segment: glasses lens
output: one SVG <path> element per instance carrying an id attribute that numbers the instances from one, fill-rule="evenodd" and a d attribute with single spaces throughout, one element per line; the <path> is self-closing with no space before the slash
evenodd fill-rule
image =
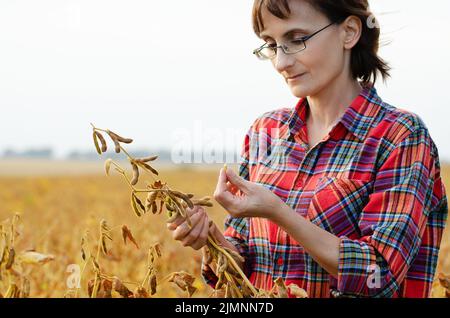
<path id="1" fill-rule="evenodd" d="M 301 40 L 293 40 L 295 41 L 291 41 L 286 45 L 287 44 L 282 45 L 282 48 L 285 54 L 294 54 L 303 50 L 306 49 L 305 41 Z M 255 53 L 259 59 L 265 60 L 269 59 L 273 59 L 277 54 L 277 48 L 275 47 L 270 47 L 266 46 L 255 51 Z"/>
<path id="2" fill-rule="evenodd" d="M 269 59 L 273 58 L 276 54 L 276 48 L 264 47 L 256 51 L 256 53 L 257 57 L 263 60 Z"/>
<path id="3" fill-rule="evenodd" d="M 291 41 L 289 44 L 284 46 L 284 49 L 287 54 L 291 54 L 299 52 L 305 49 L 306 47 L 305 42 L 302 40 L 294 40 L 296 41 Z"/>

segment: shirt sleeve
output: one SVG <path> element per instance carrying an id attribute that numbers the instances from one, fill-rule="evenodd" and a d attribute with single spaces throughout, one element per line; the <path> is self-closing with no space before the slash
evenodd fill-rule
<path id="1" fill-rule="evenodd" d="M 369 194 L 369 199 L 360 216 L 359 225 L 361 232 L 361 238 L 353 240 L 345 236 L 340 237 L 337 290 L 343 294 L 361 297 L 390 297 L 394 296 L 419 250 L 430 213 L 440 200 L 435 194 L 441 191 L 441 184 L 436 182 L 436 165 L 439 165 L 437 151 L 426 128 L 418 128 L 414 131 L 409 133 L 391 152 L 378 170 L 374 184 L 373 193 Z M 439 244 L 440 238 L 433 243 Z"/>
<path id="2" fill-rule="evenodd" d="M 235 218 L 228 215 L 225 220 L 224 225 L 224 237 L 237 248 L 241 256 L 245 259 L 244 266 L 244 273 L 249 276 L 248 248 L 249 226 L 249 222 L 248 218 Z M 249 156 L 250 138 L 252 127 L 248 132 L 245 138 L 244 144 L 242 149 L 239 167 L 239 175 L 246 180 L 250 180 L 249 161 Z M 202 260 L 201 274 L 204 281 L 209 285 L 214 288 L 217 282 L 218 278 L 209 266 Z"/>

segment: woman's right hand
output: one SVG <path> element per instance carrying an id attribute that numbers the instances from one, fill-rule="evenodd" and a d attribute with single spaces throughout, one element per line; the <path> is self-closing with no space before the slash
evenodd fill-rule
<path id="1" fill-rule="evenodd" d="M 211 235 L 214 240 L 221 246 L 231 249 L 238 253 L 240 253 L 235 246 L 226 239 L 221 231 L 217 227 L 214 222 L 211 222 L 204 208 L 199 206 L 194 206 L 194 209 L 186 209 L 186 212 L 190 217 L 192 228 L 190 228 L 187 222 L 180 216 L 172 222 L 167 224 L 167 228 L 171 231 L 174 239 L 180 241 L 184 247 L 189 246 L 195 250 L 200 250 L 203 246 L 202 252 L 205 263 L 209 265 L 211 262 L 211 255 L 209 255 L 209 251 L 206 245 L 208 241 L 208 236 Z M 237 260 L 238 265 L 242 268 L 242 263 Z M 215 265 L 211 264 L 213 270 L 215 271 Z"/>
<path id="2" fill-rule="evenodd" d="M 185 220 L 180 216 L 172 222 L 167 224 L 168 229 L 172 231 L 172 235 L 174 239 L 180 241 L 184 247 L 189 246 L 195 250 L 198 250 L 205 246 L 208 240 L 208 236 L 210 231 L 210 227 L 214 226 L 212 223 L 210 226 L 210 220 L 206 212 L 203 207 L 195 205 L 193 209 L 186 209 L 186 212 L 189 216 L 191 223 L 192 227 L 190 228 L 186 220 Z"/>

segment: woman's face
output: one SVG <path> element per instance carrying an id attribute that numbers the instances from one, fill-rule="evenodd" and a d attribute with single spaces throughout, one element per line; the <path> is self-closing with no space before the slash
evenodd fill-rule
<path id="1" fill-rule="evenodd" d="M 344 71 L 346 67 L 345 49 L 343 43 L 344 35 L 339 25 L 334 24 L 314 36 L 306 42 L 306 49 L 295 54 L 286 55 L 281 49 L 277 49 L 277 56 L 272 59 L 272 63 L 278 72 L 284 77 L 294 96 L 299 97 L 313 96 L 326 87 Z M 261 38 L 269 44 L 279 45 L 283 43 L 287 44 L 291 41 L 313 33 L 328 25 L 330 22 L 325 15 L 318 11 L 307 2 L 302 0 L 296 0 L 289 3 L 291 11 L 290 17 L 284 20 L 273 16 L 265 7 L 262 12 L 262 16 L 265 28 L 261 33 Z"/>

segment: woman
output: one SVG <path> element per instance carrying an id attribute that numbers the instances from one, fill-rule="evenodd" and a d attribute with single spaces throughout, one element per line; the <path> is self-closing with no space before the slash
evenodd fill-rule
<path id="1" fill-rule="evenodd" d="M 195 249 L 203 248 L 209 231 L 224 245 L 237 251 L 246 259 L 243 268 L 255 287 L 269 290 L 277 277 L 282 277 L 287 284 L 294 283 L 305 289 L 311 297 L 355 296 L 360 297 L 429 297 L 435 271 L 440 242 L 448 211 L 446 193 L 441 179 L 438 152 L 425 125 L 418 115 L 382 102 L 373 85 L 380 74 L 384 79 L 389 76 L 389 66 L 377 55 L 380 30 L 373 27 L 374 20 L 366 0 L 255 0 L 253 14 L 254 32 L 266 43 L 254 52 L 259 58 L 271 61 L 274 67 L 285 79 L 293 95 L 300 99 L 294 109 L 285 108 L 264 114 L 255 121 L 246 137 L 238 176 L 231 170 L 221 170 L 214 198 L 229 212 L 224 233 L 209 224 L 208 216 L 201 207 L 190 211 L 193 225 L 191 229 L 179 220 L 170 225 L 174 238 Z M 214 264 L 202 264 L 204 279 L 213 286 L 216 278 L 213 272 Z"/>

